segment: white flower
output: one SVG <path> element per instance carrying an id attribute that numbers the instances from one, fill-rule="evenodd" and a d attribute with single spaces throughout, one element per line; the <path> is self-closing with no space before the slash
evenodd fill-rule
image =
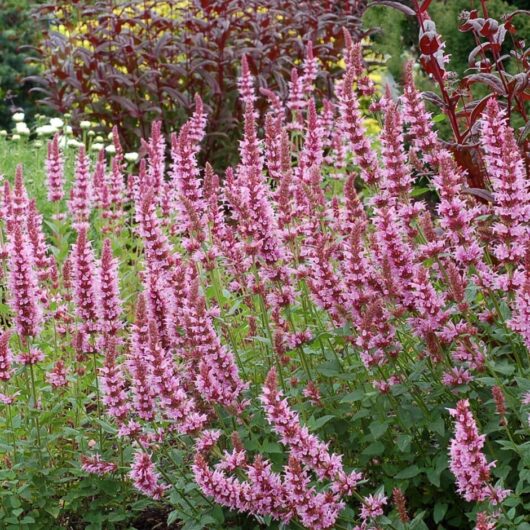
<path id="1" fill-rule="evenodd" d="M 92 143 L 91 150 L 93 151 L 97 151 L 97 152 L 101 151 L 104 147 L 105 146 L 101 143 L 94 143 L 93 145 Z"/>
<path id="2" fill-rule="evenodd" d="M 112 140 L 113 138 L 113 132 L 111 131 L 107 136 L 108 140 Z"/>
<path id="3" fill-rule="evenodd" d="M 92 130 L 89 130 L 91 131 L 87 131 L 89 132 L 87 133 L 89 137 L 94 137 L 96 133 Z"/>
<path id="4" fill-rule="evenodd" d="M 15 129 L 18 134 L 23 135 L 28 135 L 30 134 L 30 130 L 25 122 L 17 122 L 15 126 Z"/>
<path id="5" fill-rule="evenodd" d="M 98 143 L 102 143 L 104 140 L 102 136 L 96 136 L 94 139 L 94 141 Z"/>
<path id="6" fill-rule="evenodd" d="M 13 141 L 17 141 L 21 139 L 21 136 L 18 134 L 13 134 L 11 138 Z"/>
<path id="7" fill-rule="evenodd" d="M 128 152 L 129 153 L 125 153 L 124 157 L 126 161 L 133 162 L 137 161 L 139 157 L 138 153 L 134 152 Z"/>
<path id="8" fill-rule="evenodd" d="M 21 112 L 19 112 L 14 114 L 13 113 L 12 120 L 16 122 L 21 122 L 24 120 L 25 116 L 25 114 Z"/>
<path id="9" fill-rule="evenodd" d="M 112 144 L 105 147 L 105 151 L 110 154 L 114 154 L 116 153 L 116 149 L 114 145 L 113 146 Z"/>
<path id="10" fill-rule="evenodd" d="M 57 130 L 56 128 L 50 125 L 44 125 L 36 128 L 35 130 L 38 136 L 42 136 L 54 134 Z"/>
<path id="11" fill-rule="evenodd" d="M 62 128 L 64 125 L 64 121 L 60 118 L 51 118 L 50 121 L 50 125 L 56 128 Z"/>
<path id="12" fill-rule="evenodd" d="M 59 139 L 59 146 L 62 150 L 63 149 L 66 147 L 67 147 L 67 139 L 65 136 L 61 136 Z"/>
<path id="13" fill-rule="evenodd" d="M 69 125 L 68 124 L 65 128 L 65 134 L 70 135 L 74 134 L 73 133 L 73 130 L 71 126 Z"/>
<path id="14" fill-rule="evenodd" d="M 74 139 L 69 139 L 71 140 L 67 140 L 67 143 L 68 147 L 75 147 L 79 148 L 79 147 L 83 146 L 83 143 L 79 141 Z"/>
<path id="15" fill-rule="evenodd" d="M 0 136 L 2 137 L 6 137 L 8 133 L 7 132 L 6 130 L 0 130 Z"/>
<path id="16" fill-rule="evenodd" d="M 39 140 L 35 140 L 32 145 L 36 148 L 41 148 L 43 145 L 44 144 L 40 141 Z"/>
<path id="17" fill-rule="evenodd" d="M 79 125 L 81 129 L 89 129 L 91 126 L 91 122 L 86 120 L 82 120 Z"/>

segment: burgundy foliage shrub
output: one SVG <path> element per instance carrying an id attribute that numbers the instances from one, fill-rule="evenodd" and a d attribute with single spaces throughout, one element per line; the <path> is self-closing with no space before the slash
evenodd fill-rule
<path id="1" fill-rule="evenodd" d="M 212 162 L 212 156 L 225 159 L 237 150 L 234 133 L 238 131 L 237 78 L 242 56 L 246 55 L 252 72 L 256 74 L 259 86 L 275 90 L 285 95 L 293 67 L 304 60 L 306 43 L 312 42 L 314 55 L 327 67 L 318 82 L 321 91 L 330 95 L 339 50 L 343 47 L 341 28 L 346 26 L 355 38 L 361 37 L 360 19 L 366 6 L 366 0 L 340 0 L 287 2 L 282 0 L 209 0 L 182 2 L 171 0 L 163 2 L 134 0 L 120 3 L 118 8 L 113 2 L 71 2 L 60 0 L 38 8 L 37 15 L 49 17 L 51 25 L 40 45 L 39 58 L 45 68 L 37 79 L 45 103 L 60 113 L 72 112 L 75 124 L 81 119 L 90 119 L 108 128 L 118 125 L 127 147 L 136 146 L 140 138 L 148 135 L 152 119 L 162 119 L 166 133 L 180 125 L 194 106 L 194 94 L 199 95 L 205 103 L 209 117 L 208 127 L 209 135 L 204 152 Z"/>

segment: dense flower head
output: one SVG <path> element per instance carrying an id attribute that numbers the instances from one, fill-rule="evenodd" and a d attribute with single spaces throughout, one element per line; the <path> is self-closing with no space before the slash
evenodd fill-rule
<path id="1" fill-rule="evenodd" d="M 21 337 L 36 336 L 40 331 L 43 320 L 43 312 L 38 298 L 39 294 L 37 280 L 33 265 L 33 255 L 27 235 L 19 224 L 16 224 L 10 236 L 9 273 L 9 285 L 10 293 L 9 302 L 14 315 L 17 332 Z"/>
<path id="2" fill-rule="evenodd" d="M 301 425 L 298 415 L 291 410 L 286 400 L 277 386 L 276 372 L 273 368 L 269 373 L 266 380 L 261 398 L 268 421 L 279 436 L 282 443 L 288 447 L 292 456 L 315 471 L 319 478 L 335 479 L 344 473 L 341 456 L 330 452 L 327 444 L 321 441 L 314 435 L 310 434 L 308 428 Z M 360 475 L 353 475 L 360 481 Z"/>
<path id="3" fill-rule="evenodd" d="M 523 158 L 516 141 L 513 129 L 509 126 L 505 111 L 500 108 L 495 98 L 491 98 L 487 103 L 481 130 L 486 163 L 491 180 L 495 202 L 494 210 L 499 220 L 494 224 L 493 229 L 498 239 L 495 249 L 496 257 L 503 261 L 515 262 L 524 256 L 526 242 L 529 236 L 530 206 L 530 187 L 526 172 Z"/>
<path id="4" fill-rule="evenodd" d="M 75 173 L 75 180 L 70 192 L 70 200 L 68 204 L 69 209 L 74 219 L 74 226 L 78 228 L 87 224 L 91 211 L 93 198 L 92 181 L 90 173 L 90 161 L 83 146 L 81 147 L 76 158 Z"/>
<path id="5" fill-rule="evenodd" d="M 101 258 L 101 263 L 99 269 L 100 273 L 99 288 L 99 296 L 100 328 L 103 333 L 114 336 L 122 326 L 120 319 L 122 310 L 118 282 L 118 265 L 116 260 L 113 256 L 111 242 L 108 238 L 103 241 L 103 248 Z"/>
<path id="6" fill-rule="evenodd" d="M 0 336 L 0 381 L 7 381 L 11 378 L 12 372 L 11 363 L 12 365 L 13 355 L 9 343 L 10 338 L 11 334 L 8 330 L 2 332 Z"/>
<path id="7" fill-rule="evenodd" d="M 95 260 L 91 242 L 88 239 L 87 228 L 84 226 L 79 227 L 77 240 L 73 250 L 72 259 L 74 287 L 74 297 L 76 304 L 75 308 L 77 314 L 81 321 L 81 325 L 82 329 L 89 333 L 93 333 L 99 330 L 99 304 L 98 285 L 96 273 Z"/>
<path id="8" fill-rule="evenodd" d="M 51 202 L 56 202 L 61 200 L 64 196 L 64 160 L 59 145 L 59 134 L 55 133 L 54 137 L 48 144 L 47 150 L 46 167 L 48 194 L 48 200 Z"/>
<path id="9" fill-rule="evenodd" d="M 160 482 L 160 475 L 156 471 L 150 455 L 142 450 L 138 450 L 134 455 L 133 462 L 129 475 L 133 483 L 134 487 L 142 493 L 156 500 L 160 500 L 164 496 L 166 491 L 169 487 L 168 485 Z"/>
<path id="10" fill-rule="evenodd" d="M 94 474 L 102 476 L 116 471 L 117 467 L 114 463 L 103 460 L 100 454 L 96 453 L 92 455 L 81 455 L 81 469 L 87 473 Z"/>
<path id="11" fill-rule="evenodd" d="M 117 361 L 117 353 L 116 344 L 114 339 L 110 339 L 104 343 L 104 352 L 105 357 L 104 364 L 100 371 L 103 394 L 103 403 L 106 405 L 108 414 L 113 417 L 121 424 L 127 417 L 130 408 L 126 391 L 126 385 L 122 368 Z"/>
<path id="12" fill-rule="evenodd" d="M 488 463 L 483 451 L 485 436 L 480 435 L 475 420 L 471 411 L 469 401 L 465 399 L 459 401 L 455 409 L 449 409 L 450 414 L 455 418 L 455 432 L 450 445 L 450 469 L 457 481 L 457 491 L 469 502 L 474 501 L 479 502 L 488 499 L 494 503 L 501 502 L 508 492 L 494 489 L 490 484 L 491 476 L 490 469 L 495 466 L 495 462 Z"/>
<path id="13" fill-rule="evenodd" d="M 65 363 L 63 359 L 59 359 L 54 365 L 53 369 L 46 375 L 47 382 L 51 384 L 52 388 L 56 389 L 68 386 L 67 373 L 67 369 Z"/>

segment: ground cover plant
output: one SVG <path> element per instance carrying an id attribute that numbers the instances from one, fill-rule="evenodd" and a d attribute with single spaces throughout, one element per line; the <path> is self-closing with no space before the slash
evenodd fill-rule
<path id="1" fill-rule="evenodd" d="M 363 65 L 362 48 L 345 32 L 344 71 L 332 100 L 320 99 L 313 88 L 319 64 L 308 59 L 300 67 L 285 101 L 271 94 L 263 120 L 256 111 L 257 85 L 243 58 L 238 86 L 245 113 L 238 163 L 220 178 L 207 162 L 202 168 L 197 161 L 208 118 L 199 99 L 190 119 L 166 142 L 160 121 L 153 122 L 139 160 L 124 153 L 116 127 L 111 144 L 92 158 L 82 145 L 67 143 L 65 123 L 46 148 L 46 181 L 37 184 L 22 165 L 7 168 L 2 190 L 3 328 L 0 344 L 2 481 L 2 522 L 6 528 L 134 528 L 133 513 L 157 507 L 170 509 L 168 520 L 185 528 L 423 529 L 427 528 L 526 529 L 530 527 L 529 365 L 530 331 L 530 194 L 525 161 L 501 98 L 489 98 L 477 118 L 473 133 L 488 190 L 479 200 L 467 188 L 466 173 L 437 134 L 414 83 L 412 64 L 407 67 L 403 94 L 396 100 L 388 90 L 378 94 Z M 362 108 L 381 125 L 380 135 L 368 136 Z M 14 141 L 0 140 L 5 151 Z"/>

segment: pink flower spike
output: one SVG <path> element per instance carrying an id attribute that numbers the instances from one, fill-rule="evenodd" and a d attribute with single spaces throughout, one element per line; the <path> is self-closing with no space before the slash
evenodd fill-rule
<path id="1" fill-rule="evenodd" d="M 11 365 L 13 360 L 13 355 L 9 343 L 11 332 L 7 330 L 0 335 L 0 381 L 8 381 L 11 377 L 12 371 Z"/>
<path id="2" fill-rule="evenodd" d="M 33 254 L 26 233 L 22 231 L 21 225 L 17 223 L 14 227 L 10 238 L 9 253 L 9 302 L 14 315 L 17 332 L 23 338 L 30 336 L 36 336 L 40 331 L 43 319 L 42 310 L 38 298 L 39 294 L 36 275 L 33 269 Z"/>
<path id="3" fill-rule="evenodd" d="M 60 359 L 55 363 L 53 370 L 46 375 L 46 379 L 52 386 L 55 389 L 68 386 L 67 375 L 67 370 L 65 366 L 64 360 Z"/>
<path id="4" fill-rule="evenodd" d="M 104 366 L 100 370 L 103 395 L 103 403 L 106 405 L 108 414 L 116 419 L 119 424 L 124 423 L 129 412 L 129 405 L 127 397 L 125 381 L 122 368 L 116 361 L 117 355 L 115 340 L 110 338 L 104 343 L 105 351 L 104 350 L 105 357 Z"/>
<path id="5" fill-rule="evenodd" d="M 75 178 L 73 186 L 70 193 L 70 200 L 68 204 L 68 208 L 74 219 L 74 225 L 77 230 L 82 226 L 87 224 L 90 214 L 92 206 L 92 185 L 89 166 L 90 162 L 84 147 L 80 147 L 76 160 L 75 171 Z"/>
<path id="6" fill-rule="evenodd" d="M 104 461 L 98 453 L 89 456 L 85 455 L 81 455 L 82 470 L 90 474 L 95 474 L 101 476 L 112 473 L 117 470 L 117 465 L 113 463 Z"/>
<path id="7" fill-rule="evenodd" d="M 140 449 L 134 454 L 132 467 L 129 475 L 135 488 L 147 496 L 157 500 L 162 499 L 169 486 L 159 482 L 161 476 L 156 471 L 150 455 Z"/>
<path id="8" fill-rule="evenodd" d="M 111 242 L 108 238 L 103 241 L 103 248 L 101 258 L 99 291 L 99 308 L 100 328 L 103 334 L 113 336 L 123 327 L 120 318 L 122 313 L 122 309 L 119 290 L 118 265 L 117 261 L 113 256 Z"/>
<path id="9" fill-rule="evenodd" d="M 57 132 L 49 143 L 48 143 L 46 163 L 46 169 L 48 193 L 48 200 L 51 202 L 59 202 L 64 196 L 64 162 L 62 154 L 59 147 L 59 135 Z"/>
<path id="10" fill-rule="evenodd" d="M 74 289 L 75 309 L 81 323 L 84 332 L 91 334 L 99 331 L 99 307 L 97 279 L 94 256 L 91 244 L 87 237 L 87 228 L 84 226 L 79 227 L 77 240 L 72 253 L 72 262 L 74 275 Z"/>
<path id="11" fill-rule="evenodd" d="M 457 490 L 467 502 L 479 502 L 492 498 L 493 489 L 489 483 L 491 478 L 490 469 L 495 466 L 495 462 L 488 463 L 482 451 L 485 439 L 485 435 L 480 435 L 474 418 L 471 412 L 468 400 L 460 400 L 457 404 L 456 409 L 449 409 L 450 414 L 455 418 L 455 433 L 450 445 L 450 469 L 457 481 Z"/>

